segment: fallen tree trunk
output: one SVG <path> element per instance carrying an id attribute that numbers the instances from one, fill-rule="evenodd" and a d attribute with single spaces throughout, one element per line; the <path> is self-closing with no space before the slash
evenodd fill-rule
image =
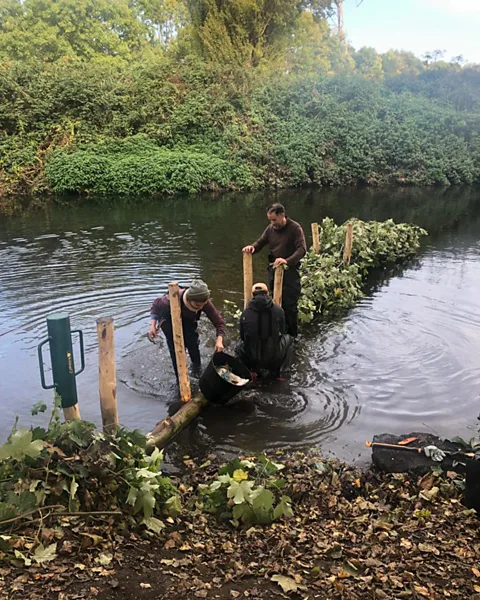
<path id="1" fill-rule="evenodd" d="M 154 447 L 161 449 L 176 435 L 182 430 L 194 419 L 198 416 L 203 408 L 208 404 L 208 400 L 200 392 L 181 407 L 172 417 L 168 417 L 164 420 L 158 423 L 152 431 L 147 434 L 147 449 L 152 451 Z"/>

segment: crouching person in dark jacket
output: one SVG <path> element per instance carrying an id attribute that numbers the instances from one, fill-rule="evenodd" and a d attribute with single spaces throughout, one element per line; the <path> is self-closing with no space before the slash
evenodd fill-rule
<path id="1" fill-rule="evenodd" d="M 293 337 L 285 333 L 286 329 L 285 316 L 283 309 L 272 302 L 267 286 L 263 283 L 257 283 L 252 288 L 253 298 L 243 312 L 240 319 L 240 332 L 241 342 L 237 345 L 236 352 L 237 357 L 252 371 L 266 370 L 272 372 L 278 379 L 284 379 L 288 377 L 293 353 Z"/>
<path id="2" fill-rule="evenodd" d="M 201 363 L 197 325 L 203 311 L 216 329 L 216 338 L 215 351 L 220 352 L 224 350 L 223 341 L 225 334 L 225 323 L 222 316 L 210 300 L 210 292 L 207 285 L 202 280 L 194 280 L 187 289 L 180 289 L 181 316 L 185 347 L 189 354 L 195 373 L 200 373 Z M 174 343 L 169 294 L 168 293 L 154 301 L 151 310 L 151 324 L 149 335 L 151 339 L 155 338 L 160 327 L 165 335 L 177 381 L 178 375 Z"/>

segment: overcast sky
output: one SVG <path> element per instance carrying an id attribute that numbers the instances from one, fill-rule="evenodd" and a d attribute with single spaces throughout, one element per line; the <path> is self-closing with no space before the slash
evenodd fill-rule
<path id="1" fill-rule="evenodd" d="M 462 55 L 469 61 L 480 63 L 480 0 L 364 0 L 358 8 L 359 0 L 344 0 L 344 12 L 345 28 L 348 40 L 357 49 L 363 46 L 371 46 L 381 53 L 391 48 L 409 50 L 420 56 L 426 52 L 438 49 L 446 51 L 446 58 Z"/>

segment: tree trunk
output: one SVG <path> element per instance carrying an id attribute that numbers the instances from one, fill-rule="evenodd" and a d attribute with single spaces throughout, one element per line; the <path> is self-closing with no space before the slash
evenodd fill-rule
<path id="1" fill-rule="evenodd" d="M 163 448 L 177 434 L 199 415 L 202 409 L 208 404 L 208 400 L 200 392 L 181 407 L 172 417 L 168 417 L 164 420 L 158 423 L 152 431 L 147 436 L 147 450 L 152 451 L 154 447 Z"/>
<path id="2" fill-rule="evenodd" d="M 345 41 L 344 25 L 343 6 L 343 0 L 334 0 L 337 8 L 337 30 L 338 36 L 341 41 Z"/>

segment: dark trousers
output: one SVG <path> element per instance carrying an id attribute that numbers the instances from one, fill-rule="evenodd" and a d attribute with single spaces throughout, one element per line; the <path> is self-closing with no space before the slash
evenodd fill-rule
<path id="1" fill-rule="evenodd" d="M 282 298 L 282 307 L 285 313 L 286 327 L 286 331 L 295 338 L 298 334 L 298 302 L 300 297 L 301 291 L 300 274 L 297 268 L 290 267 L 284 271 Z M 272 293 L 274 288 L 274 270 L 272 266 L 268 268 L 269 287 Z"/>
<path id="2" fill-rule="evenodd" d="M 193 365 L 198 372 L 201 366 L 201 360 L 199 348 L 199 339 L 196 322 L 192 324 L 188 322 L 182 321 L 185 348 L 188 352 Z M 171 359 L 175 374 L 178 381 L 178 372 L 177 368 L 174 344 L 172 321 L 169 318 L 162 323 L 161 328 L 165 336 L 170 354 Z"/>
<path id="3" fill-rule="evenodd" d="M 292 336 L 288 334 L 280 335 L 277 358 L 274 365 L 271 361 L 267 363 L 253 359 L 245 342 L 240 341 L 235 348 L 235 354 L 244 365 L 251 370 L 255 371 L 264 369 L 278 374 L 287 374 L 291 367 L 294 348 L 294 340 Z"/>

